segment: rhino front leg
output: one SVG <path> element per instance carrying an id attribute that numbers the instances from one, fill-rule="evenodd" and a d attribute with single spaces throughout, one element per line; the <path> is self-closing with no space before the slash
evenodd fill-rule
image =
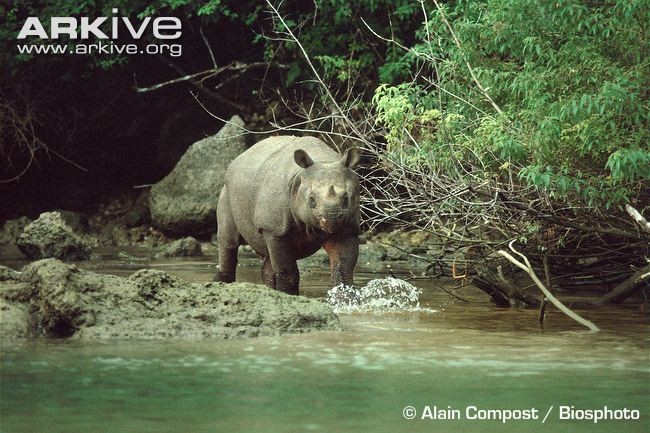
<path id="1" fill-rule="evenodd" d="M 273 273 L 275 289 L 290 294 L 299 295 L 299 272 L 296 261 L 289 243 L 285 240 L 277 236 L 267 235 L 265 238 L 268 250 L 270 263 Z M 264 278 L 271 280 L 267 267 Z"/>
<path id="2" fill-rule="evenodd" d="M 353 272 L 358 258 L 359 246 L 359 240 L 357 236 L 342 236 L 328 239 L 322 244 L 328 254 L 330 263 L 331 277 L 332 286 L 336 286 L 342 283 L 348 285 L 353 285 Z"/>

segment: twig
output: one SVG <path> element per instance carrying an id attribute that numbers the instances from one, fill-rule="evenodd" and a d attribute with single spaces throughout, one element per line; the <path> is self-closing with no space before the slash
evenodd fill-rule
<path id="1" fill-rule="evenodd" d="M 252 69 L 264 68 L 272 66 L 281 69 L 287 69 L 290 65 L 276 63 L 264 62 L 256 62 L 250 63 L 234 62 L 221 67 L 217 67 L 191 74 L 184 74 L 183 76 L 179 77 L 147 87 L 139 87 L 134 75 L 134 86 L 133 86 L 137 93 L 143 93 L 157 90 L 164 87 L 182 82 L 188 81 L 192 82 L 200 77 L 202 81 L 208 78 L 212 78 L 226 71 L 236 71 L 240 74 Z M 177 70 L 181 70 L 176 65 L 170 62 L 167 62 L 169 66 Z"/>
<path id="2" fill-rule="evenodd" d="M 550 269 L 548 257 L 548 253 L 544 254 L 543 262 L 546 285 L 551 293 L 553 293 L 552 284 L 552 278 L 550 273 Z M 544 318 L 545 318 L 546 307 L 548 303 L 548 298 L 544 297 L 541 302 L 539 312 L 539 316 L 538 318 L 540 326 L 543 327 Z"/>
<path id="3" fill-rule="evenodd" d="M 438 284 L 435 282 L 432 283 L 436 286 L 436 287 L 440 289 L 450 296 L 460 301 L 465 303 L 469 303 L 470 302 L 466 299 L 457 295 L 454 293 L 448 290 L 444 287 L 442 285 Z"/>
<path id="4" fill-rule="evenodd" d="M 139 87 L 137 83 L 135 75 L 134 76 L 134 88 L 137 93 L 143 93 L 152 91 L 160 89 L 167 86 L 186 81 L 189 81 L 202 76 L 212 73 L 216 73 L 220 72 L 219 69 L 211 69 L 203 71 L 192 74 L 185 75 L 174 79 L 163 82 L 158 83 L 154 85 L 147 87 Z"/>

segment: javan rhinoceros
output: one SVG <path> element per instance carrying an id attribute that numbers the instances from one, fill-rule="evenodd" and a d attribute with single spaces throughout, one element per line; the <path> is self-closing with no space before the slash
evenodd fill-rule
<path id="1" fill-rule="evenodd" d="M 298 294 L 299 273 L 296 261 L 313 254 L 322 246 L 329 255 L 332 285 L 353 283 L 353 272 L 358 256 L 360 226 L 359 207 L 359 178 L 352 170 L 359 159 L 358 149 L 352 148 L 341 155 L 330 149 L 322 140 L 312 137 L 279 136 L 262 140 L 233 160 L 227 170 L 225 184 L 220 194 L 217 209 L 219 263 L 215 281 L 231 282 L 235 281 L 238 246 L 246 242 L 262 257 L 262 279 L 267 286 L 292 294 Z"/>

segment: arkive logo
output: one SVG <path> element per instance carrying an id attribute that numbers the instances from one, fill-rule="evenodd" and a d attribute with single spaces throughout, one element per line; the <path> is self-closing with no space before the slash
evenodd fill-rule
<path id="1" fill-rule="evenodd" d="M 63 35 L 67 35 L 71 39 L 89 39 L 93 36 L 98 39 L 110 39 L 115 40 L 122 36 L 130 36 L 134 39 L 141 39 L 148 29 L 156 39 L 166 40 L 177 39 L 182 35 L 182 24 L 179 18 L 173 17 L 146 17 L 139 23 L 133 23 L 130 18 L 126 17 L 112 16 L 114 17 L 99 17 L 92 20 L 87 17 L 51 17 L 50 22 L 50 32 L 48 32 L 38 17 L 28 17 L 22 27 L 17 37 L 18 40 L 33 36 L 43 39 L 58 39 Z M 106 23 L 110 23 L 108 34 L 99 28 Z M 118 9 L 113 7 L 112 13 L 117 15 Z"/>

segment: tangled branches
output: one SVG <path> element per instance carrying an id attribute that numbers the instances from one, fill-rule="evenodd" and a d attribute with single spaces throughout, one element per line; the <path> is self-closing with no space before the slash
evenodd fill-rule
<path id="1" fill-rule="evenodd" d="M 449 270 L 452 266 L 464 266 L 469 274 L 486 277 L 486 270 L 494 270 L 493 286 L 505 279 L 503 269 L 516 270 L 496 252 L 514 242 L 518 250 L 530 258 L 532 269 L 544 274 L 548 285 L 571 290 L 591 287 L 601 293 L 625 282 L 650 252 L 650 235 L 642 231 L 618 207 L 588 204 L 570 194 L 558 195 L 542 187 L 532 186 L 518 175 L 522 167 L 510 158 L 490 151 L 480 142 L 454 140 L 450 131 L 459 117 L 447 113 L 443 99 L 468 107 L 465 113 L 474 112 L 484 127 L 491 127 L 500 134 L 517 137 L 527 135 L 508 120 L 466 57 L 459 62 L 469 72 L 466 81 L 475 88 L 461 94 L 440 84 L 440 62 L 432 47 L 441 45 L 441 36 L 430 31 L 429 18 L 422 2 L 422 10 L 425 20 L 423 49 L 409 49 L 392 38 L 385 38 L 370 29 L 377 37 L 406 51 L 421 65 L 413 76 L 411 86 L 406 84 L 391 93 L 385 90 L 371 105 L 360 99 L 338 99 L 299 40 L 286 24 L 277 9 L 269 2 L 273 16 L 284 24 L 277 38 L 296 45 L 315 76 L 324 106 L 329 110 L 329 122 L 323 120 L 322 110 L 318 116 L 321 122 L 312 122 L 313 104 L 304 111 L 304 125 L 317 123 L 330 125 L 329 131 L 312 131 L 328 136 L 337 146 L 350 144 L 361 145 L 365 152 L 362 210 L 370 228 L 384 226 L 430 231 L 437 247 L 429 251 L 428 259 L 442 270 Z M 650 181 L 641 178 L 630 180 L 626 186 L 637 206 L 650 202 Z M 439 4 L 435 2 L 437 13 L 461 53 L 461 43 Z M 521 288 L 500 290 L 506 299 L 527 302 Z M 421 97 L 424 92 L 430 100 L 439 100 L 438 107 L 422 108 Z M 471 118 L 464 117 L 463 123 L 476 130 Z M 636 282 L 637 288 L 646 283 L 643 279 Z M 349 82 L 345 88 L 355 88 Z"/>

